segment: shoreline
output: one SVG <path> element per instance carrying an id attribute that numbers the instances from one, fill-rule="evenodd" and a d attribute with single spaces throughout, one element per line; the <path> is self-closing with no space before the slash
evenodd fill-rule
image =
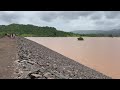
<path id="1" fill-rule="evenodd" d="M 20 60 L 15 61 L 15 65 L 16 69 L 15 71 L 16 77 L 14 78 L 25 79 L 111 79 L 111 77 L 109 77 L 99 72 L 92 69 L 77 62 L 54 51 L 46 47 L 35 42 L 22 37 L 17 37 L 18 51 L 18 59 Z"/>

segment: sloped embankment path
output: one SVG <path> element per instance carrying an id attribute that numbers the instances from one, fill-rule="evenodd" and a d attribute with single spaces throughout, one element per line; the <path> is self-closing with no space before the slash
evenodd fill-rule
<path id="1" fill-rule="evenodd" d="M 16 47 L 16 40 L 14 39 L 12 39 L 8 37 L 2 37 L 4 38 L 0 38 L 0 79 L 12 79 L 13 77 L 14 71 L 14 67 L 13 64 L 14 66 L 14 62 L 16 59 L 16 50 L 17 52 Z"/>

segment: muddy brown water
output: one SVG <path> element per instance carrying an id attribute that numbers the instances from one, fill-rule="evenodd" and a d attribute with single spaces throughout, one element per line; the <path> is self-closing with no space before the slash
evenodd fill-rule
<path id="1" fill-rule="evenodd" d="M 57 53 L 63 54 L 63 55 L 75 60 L 76 61 L 89 67 L 98 71 L 102 72 L 104 74 L 109 76 L 113 78 L 120 78 L 120 38 L 114 37 L 115 38 L 101 37 L 86 37 L 85 36 L 84 41 L 78 41 L 76 37 L 26 37 L 29 39 L 45 46 L 53 50 L 59 52 Z"/>

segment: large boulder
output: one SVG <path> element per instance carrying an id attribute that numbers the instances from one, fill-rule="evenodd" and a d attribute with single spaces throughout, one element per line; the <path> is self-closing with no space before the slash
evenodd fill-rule
<path id="1" fill-rule="evenodd" d="M 81 37 L 79 37 L 78 40 L 85 40 Z"/>

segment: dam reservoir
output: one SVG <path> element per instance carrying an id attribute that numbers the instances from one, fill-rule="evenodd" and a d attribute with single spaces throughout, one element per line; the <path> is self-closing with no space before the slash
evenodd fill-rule
<path id="1" fill-rule="evenodd" d="M 76 38 L 78 37 L 25 37 L 28 39 L 34 41 L 55 51 L 59 53 L 76 61 L 82 64 L 100 72 L 104 74 L 113 78 L 120 78 L 120 38 L 116 37 L 112 38 L 108 37 L 84 37 L 84 40 L 82 41 L 80 41 Z"/>

